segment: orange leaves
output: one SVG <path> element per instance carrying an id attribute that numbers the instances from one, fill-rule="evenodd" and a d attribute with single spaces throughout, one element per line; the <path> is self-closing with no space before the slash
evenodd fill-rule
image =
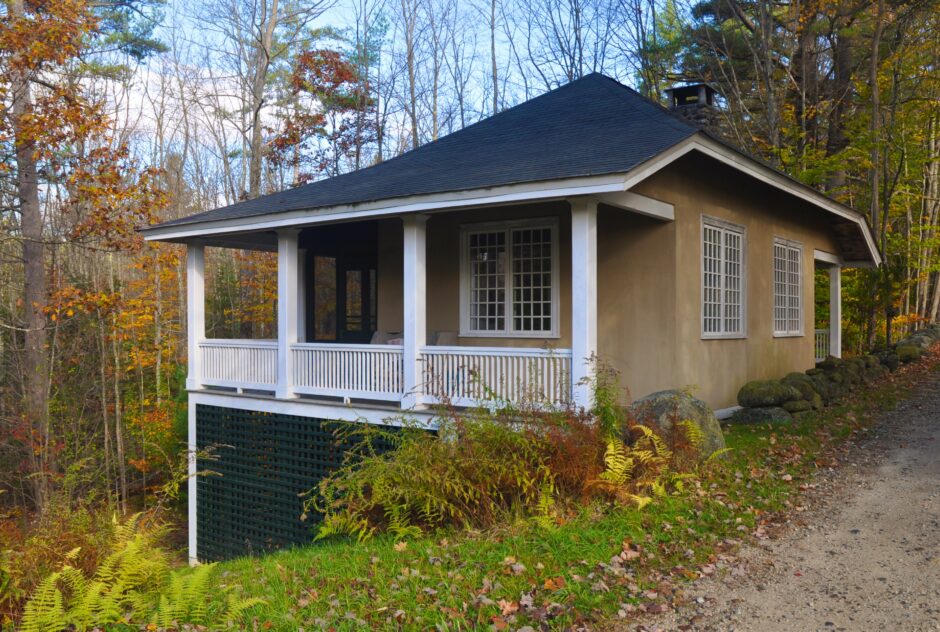
<path id="1" fill-rule="evenodd" d="M 68 182 L 70 193 L 69 205 L 75 219 L 71 237 L 77 240 L 88 240 L 108 250 L 137 250 L 144 244 L 136 229 L 153 222 L 167 204 L 168 198 L 159 180 L 160 171 L 153 169 L 138 170 L 125 145 L 117 148 L 101 147 L 92 150 L 79 161 Z"/>
<path id="2" fill-rule="evenodd" d="M 98 22 L 89 3 L 84 0 L 56 0 L 52 2 L 26 2 L 22 15 L 11 11 L 0 25 L 0 49 L 10 53 L 6 60 L 9 69 L 13 71 L 30 72 L 40 71 L 50 65 L 60 65 L 79 54 L 85 43 L 87 34 L 97 30 Z"/>

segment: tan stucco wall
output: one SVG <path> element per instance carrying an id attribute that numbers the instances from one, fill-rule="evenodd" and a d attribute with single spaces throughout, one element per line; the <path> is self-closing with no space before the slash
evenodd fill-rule
<path id="1" fill-rule="evenodd" d="M 833 233 L 823 215 L 795 198 L 750 181 L 727 168 L 689 156 L 637 186 L 634 191 L 675 205 L 676 221 L 665 223 L 625 216 L 615 209 L 601 209 L 599 233 L 599 349 L 622 373 L 622 382 L 636 398 L 660 389 L 689 386 L 712 407 L 719 408 L 734 405 L 738 388 L 748 380 L 777 377 L 809 368 L 814 364 L 814 264 L 813 249 L 838 253 Z M 745 226 L 746 230 L 746 337 L 742 339 L 701 339 L 701 220 L 703 214 Z M 776 236 L 802 243 L 804 334 L 798 337 L 773 337 L 773 241 Z"/>

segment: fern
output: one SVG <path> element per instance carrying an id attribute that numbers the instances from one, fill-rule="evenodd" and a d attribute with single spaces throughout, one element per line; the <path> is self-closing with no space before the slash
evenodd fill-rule
<path id="1" fill-rule="evenodd" d="M 550 481 L 546 481 L 541 488 L 539 498 L 536 505 L 535 513 L 533 517 L 533 522 L 542 529 L 549 529 L 555 525 L 555 519 L 556 505 L 554 491 L 554 486 Z"/>
<path id="2" fill-rule="evenodd" d="M 64 627 L 63 623 L 66 619 L 66 613 L 63 601 L 63 596 L 57 585 L 61 574 L 57 572 L 49 575 L 40 583 L 25 606 L 24 613 L 20 628 L 22 632 L 59 632 Z"/>
<path id="3" fill-rule="evenodd" d="M 620 438 L 609 438 L 607 442 L 604 459 L 606 469 L 600 476 L 601 479 L 617 486 L 625 485 L 630 479 L 632 475 L 634 464 L 634 459 L 628 454 L 629 449 Z"/>
<path id="4" fill-rule="evenodd" d="M 706 439 L 700 426 L 691 420 L 686 419 L 678 423 L 679 426 L 683 431 L 689 443 L 699 453 Z"/>

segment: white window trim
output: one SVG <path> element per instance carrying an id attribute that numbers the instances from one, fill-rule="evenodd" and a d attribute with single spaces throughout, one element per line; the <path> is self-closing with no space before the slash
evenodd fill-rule
<path id="1" fill-rule="evenodd" d="M 702 214 L 700 225 L 698 264 L 700 268 L 700 305 L 699 320 L 701 339 L 706 340 L 721 340 L 746 339 L 748 330 L 747 319 L 747 307 L 748 303 L 747 286 L 747 231 L 745 226 Z M 737 232 L 741 235 L 741 331 L 732 333 L 714 333 L 705 331 L 705 299 L 704 295 L 705 281 L 704 251 L 705 226 L 709 226 Z M 724 319 L 722 315 L 722 327 L 724 327 Z"/>
<path id="2" fill-rule="evenodd" d="M 558 218 L 534 218 L 526 219 L 466 224 L 460 226 L 460 316 L 460 337 L 473 338 L 521 338 L 560 339 L 560 283 Z M 511 264 L 506 267 L 506 317 L 507 329 L 503 331 L 479 331 L 470 329 L 470 305 L 469 238 L 470 233 L 497 231 L 509 231 L 516 228 L 526 228 L 530 229 L 549 228 L 551 232 L 551 245 L 552 287 L 551 294 L 552 316 L 552 331 L 527 332 L 511 330 L 512 322 L 512 299 Z M 511 245 L 507 241 L 507 248 Z"/>
<path id="3" fill-rule="evenodd" d="M 805 270 L 804 251 L 803 244 L 800 242 L 780 237 L 774 237 L 773 242 L 773 246 L 781 245 L 787 248 L 797 250 L 799 254 L 799 262 L 800 268 L 798 294 L 799 292 L 799 325 L 798 330 L 789 331 L 778 331 L 776 327 L 776 318 L 773 312 L 776 297 L 775 280 L 772 283 L 772 296 L 773 300 L 771 305 L 772 315 L 773 338 L 792 338 L 805 336 L 805 302 L 804 298 Z M 772 280 L 776 272 L 775 267 L 774 269 L 776 256 L 772 252 Z"/>

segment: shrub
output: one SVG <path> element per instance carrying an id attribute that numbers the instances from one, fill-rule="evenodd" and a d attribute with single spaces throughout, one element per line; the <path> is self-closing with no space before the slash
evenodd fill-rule
<path id="1" fill-rule="evenodd" d="M 184 575 L 172 572 L 171 556 L 160 544 L 166 528 L 143 514 L 137 514 L 123 523 L 115 522 L 109 552 L 91 574 L 69 563 L 44 578 L 27 601 L 19 629 L 23 632 L 58 632 L 64 629 L 87 630 L 116 623 L 150 622 L 164 629 L 178 628 L 183 624 L 205 626 L 234 620 L 246 609 L 260 603 L 258 599 L 238 600 L 229 595 L 223 606 L 207 606 L 218 602 L 210 600 L 212 564 L 205 566 L 192 573 Z M 76 559 L 80 551 L 76 549 L 67 555 L 69 561 Z"/>
<path id="2" fill-rule="evenodd" d="M 381 453 L 371 448 L 375 441 L 357 441 L 364 448 L 351 454 L 342 468 L 320 481 L 319 486 L 308 493 L 305 510 L 324 515 L 316 538 L 344 535 L 364 539 L 384 530 L 401 538 L 444 527 L 487 528 L 509 515 L 522 515 L 546 526 L 565 508 L 599 499 L 620 503 L 646 504 L 653 496 L 680 488 L 684 477 L 678 464 L 696 461 L 681 457 L 699 437 L 687 424 L 677 424 L 675 432 L 686 438 L 665 437 L 630 420 L 615 399 L 616 380 L 606 374 L 594 380 L 597 407 L 592 415 L 573 408 L 548 411 L 539 408 L 519 409 L 508 406 L 492 410 L 481 408 L 469 411 L 443 410 L 435 434 L 409 425 L 395 432 L 364 424 L 354 424 L 344 431 L 367 437 L 381 437 L 392 444 L 392 450 Z M 672 450 L 669 443 L 684 446 L 679 452 Z"/>

